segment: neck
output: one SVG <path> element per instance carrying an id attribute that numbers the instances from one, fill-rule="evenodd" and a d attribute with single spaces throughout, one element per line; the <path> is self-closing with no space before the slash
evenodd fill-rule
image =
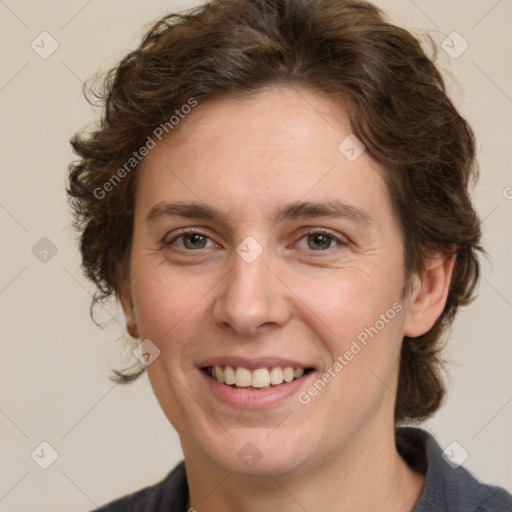
<path id="1" fill-rule="evenodd" d="M 344 446 L 323 457 L 321 464 L 305 464 L 293 471 L 283 474 L 250 475 L 230 472 L 221 469 L 182 440 L 190 496 L 187 510 L 193 508 L 200 512 L 233 512 L 237 511 L 252 512 L 264 510 L 307 510 L 311 512 L 330 510 L 345 512 L 356 510 L 363 512 L 378 510 L 383 512 L 392 511 L 408 512 L 412 511 L 422 489 L 424 477 L 407 466 L 396 450 L 393 427 L 385 432 L 359 432 L 344 442 Z"/>

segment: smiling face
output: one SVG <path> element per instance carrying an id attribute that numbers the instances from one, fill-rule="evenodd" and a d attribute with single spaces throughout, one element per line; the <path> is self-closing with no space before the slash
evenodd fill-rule
<path id="1" fill-rule="evenodd" d="M 404 274 L 402 237 L 383 177 L 384 170 L 365 152 L 352 162 L 338 147 L 351 132 L 345 112 L 328 100 L 304 90 L 299 94 L 287 88 L 273 88 L 244 100 L 222 99 L 199 105 L 170 136 L 152 150 L 142 163 L 136 196 L 130 275 L 131 296 L 121 298 L 130 330 L 157 346 L 161 353 L 147 368 L 150 382 L 163 410 L 180 435 L 185 458 L 228 471 L 281 473 L 318 465 L 392 434 L 399 353 L 404 332 L 413 335 L 411 297 L 403 298 Z M 240 390 L 215 382 L 204 368 L 216 364 L 253 369 L 285 366 L 311 368 L 299 379 L 260 390 Z M 255 456 L 258 464 L 243 463 L 247 454 Z"/>

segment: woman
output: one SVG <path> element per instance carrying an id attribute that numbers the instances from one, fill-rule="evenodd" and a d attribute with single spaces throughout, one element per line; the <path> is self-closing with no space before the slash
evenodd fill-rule
<path id="1" fill-rule="evenodd" d="M 371 3 L 341 0 L 216 0 L 184 14 L 159 19 L 138 47 L 110 72 L 105 83 L 104 112 L 100 128 L 89 136 L 75 136 L 71 143 L 79 159 L 71 165 L 69 191 L 80 231 L 83 266 L 98 288 L 97 300 L 116 297 L 123 307 L 129 333 L 138 344 L 138 366 L 114 372 L 116 380 L 127 383 L 146 372 L 163 411 L 180 436 L 184 459 L 162 482 L 104 506 L 103 511 L 226 510 L 333 510 L 342 511 L 511 510 L 512 498 L 505 490 L 479 483 L 424 430 L 399 425 L 429 417 L 439 408 L 444 392 L 438 355 L 440 339 L 459 307 L 470 302 L 479 274 L 480 222 L 468 194 L 468 184 L 476 175 L 473 132 L 446 96 L 441 75 L 411 34 L 389 23 Z"/>

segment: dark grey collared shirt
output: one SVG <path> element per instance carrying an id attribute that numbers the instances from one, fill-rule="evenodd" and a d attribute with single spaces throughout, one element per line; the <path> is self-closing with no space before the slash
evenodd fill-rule
<path id="1" fill-rule="evenodd" d="M 424 430 L 406 427 L 397 429 L 396 438 L 398 451 L 411 467 L 417 468 L 426 475 L 424 486 L 413 512 L 512 512 L 512 495 L 500 487 L 486 485 L 479 482 L 474 476 L 461 466 L 450 464 L 442 457 L 442 449 L 434 438 Z"/>
<path id="2" fill-rule="evenodd" d="M 424 486 L 413 512 L 512 512 L 512 495 L 500 487 L 482 484 L 461 466 L 454 468 L 442 458 L 442 450 L 434 438 L 427 432 L 418 428 L 402 427 L 397 429 L 396 436 L 398 451 L 408 464 L 424 473 L 426 477 Z M 164 480 L 159 483 L 114 501 L 98 509 L 97 512 L 187 512 L 188 490 L 184 461 L 181 461 L 168 475 Z"/>

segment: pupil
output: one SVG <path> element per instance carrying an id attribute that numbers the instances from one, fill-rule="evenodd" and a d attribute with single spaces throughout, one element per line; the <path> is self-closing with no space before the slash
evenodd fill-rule
<path id="1" fill-rule="evenodd" d="M 320 234 L 316 234 L 314 235 L 310 235 L 309 239 L 315 246 L 312 247 L 310 243 L 311 248 L 315 250 L 328 248 L 330 245 L 330 237 L 326 235 Z"/>
<path id="2" fill-rule="evenodd" d="M 205 243 L 205 238 L 203 235 L 199 234 L 190 234 L 192 235 L 187 235 L 185 238 L 185 245 L 192 248 L 204 247 Z"/>

